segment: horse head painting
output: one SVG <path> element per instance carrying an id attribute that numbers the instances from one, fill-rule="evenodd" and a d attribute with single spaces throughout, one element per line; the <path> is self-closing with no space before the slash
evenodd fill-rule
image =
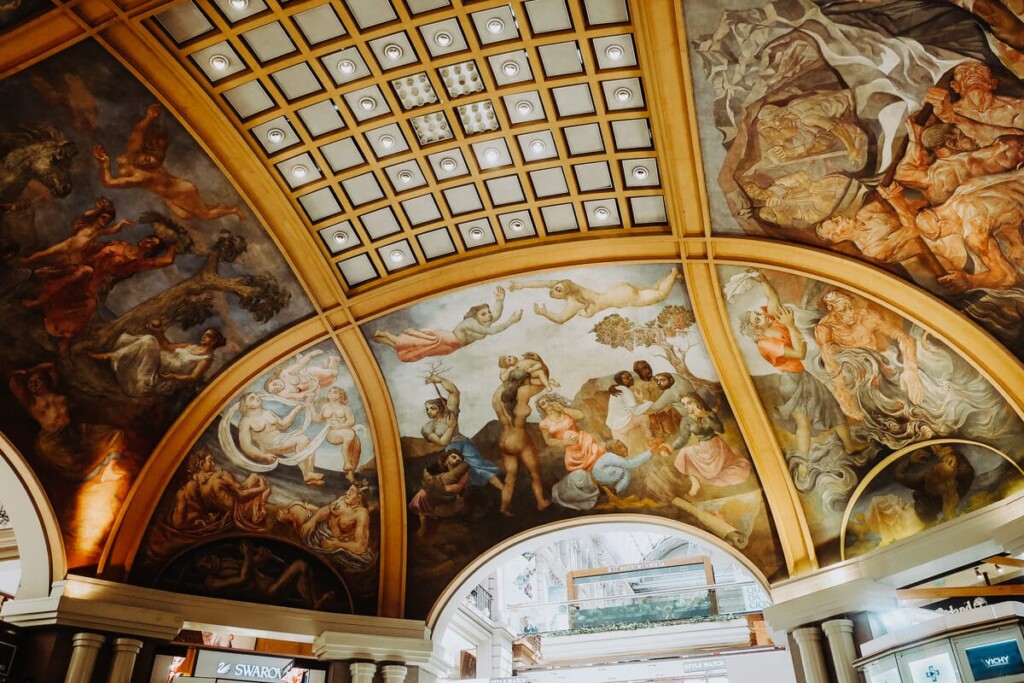
<path id="1" fill-rule="evenodd" d="M 72 192 L 71 171 L 71 161 L 78 151 L 76 144 L 55 127 L 45 124 L 30 126 L 23 126 L 20 133 L 0 136 L 0 212 L 14 210 L 20 197 L 28 184 L 34 179 L 45 186 L 54 197 L 63 198 Z"/>

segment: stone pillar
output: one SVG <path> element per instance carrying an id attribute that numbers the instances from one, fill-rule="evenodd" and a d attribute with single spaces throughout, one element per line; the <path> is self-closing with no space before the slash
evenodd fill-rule
<path id="1" fill-rule="evenodd" d="M 354 662 L 350 664 L 351 679 L 352 683 L 372 683 L 377 667 L 376 663 L 370 662 Z"/>
<path id="2" fill-rule="evenodd" d="M 816 627 L 805 627 L 794 630 L 792 634 L 797 645 L 806 683 L 829 683 L 829 678 L 824 657 L 821 641 L 821 631 Z"/>
<path id="3" fill-rule="evenodd" d="M 72 639 L 72 651 L 68 669 L 65 679 L 65 683 L 79 683 L 90 680 L 100 648 L 105 641 L 105 637 L 99 634 L 82 632 L 75 634 Z"/>
<path id="4" fill-rule="evenodd" d="M 136 658 L 143 645 L 141 640 L 129 638 L 118 638 L 113 641 L 114 654 L 108 679 L 108 683 L 130 683 L 131 678 Z"/>
<path id="5" fill-rule="evenodd" d="M 853 634 L 853 621 L 846 619 L 834 619 L 823 623 L 822 628 L 827 638 L 838 683 L 859 683 L 860 679 L 852 663 L 857 658 Z"/>
<path id="6" fill-rule="evenodd" d="M 382 672 L 383 683 L 404 683 L 408 672 L 408 667 L 404 665 L 391 664 L 382 666 L 381 670 Z"/>

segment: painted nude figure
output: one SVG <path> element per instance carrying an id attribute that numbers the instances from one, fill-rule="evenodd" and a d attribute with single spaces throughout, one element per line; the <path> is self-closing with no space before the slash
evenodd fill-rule
<path id="1" fill-rule="evenodd" d="M 674 268 L 651 287 L 644 287 L 625 282 L 614 284 L 604 291 L 596 291 L 583 287 L 568 279 L 558 280 L 542 280 L 514 281 L 510 283 L 509 290 L 514 292 L 523 289 L 548 289 L 552 299 L 565 301 L 565 305 L 560 312 L 551 311 L 543 303 L 534 303 L 535 313 L 553 322 L 561 324 L 577 316 L 589 318 L 609 308 L 621 308 L 650 306 L 664 301 L 669 295 L 675 281 L 682 279 L 679 271 Z"/>
<path id="2" fill-rule="evenodd" d="M 356 419 L 353 411 L 349 404 L 347 392 L 340 387 L 331 387 L 327 393 L 327 401 L 321 405 L 311 401 L 311 409 L 314 421 L 327 422 L 329 429 L 326 436 L 326 442 L 340 447 L 343 460 L 343 470 L 349 483 L 355 483 L 356 479 L 355 475 L 361 452 L 361 441 L 355 431 Z"/>
<path id="3" fill-rule="evenodd" d="M 104 187 L 122 189 L 140 187 L 160 196 L 169 210 L 180 219 L 197 218 L 204 220 L 213 220 L 230 214 L 242 220 L 245 215 L 239 207 L 222 204 L 210 207 L 201 197 L 198 188 L 192 181 L 169 174 L 164 167 L 168 141 L 167 134 L 159 120 L 163 108 L 156 103 L 148 107 L 145 115 L 133 129 L 129 136 L 124 153 L 117 158 L 118 170 L 116 175 L 112 174 L 110 160 L 103 145 L 97 145 L 93 150 L 93 155 L 99 164 L 100 180 Z"/>
<path id="4" fill-rule="evenodd" d="M 311 439 L 303 433 L 287 431 L 293 424 L 300 411 L 307 408 L 303 405 L 297 405 L 286 416 L 281 417 L 264 407 L 261 396 L 253 391 L 242 396 L 240 409 L 241 417 L 238 426 L 239 445 L 243 454 L 256 462 L 266 464 L 276 463 L 278 456 L 289 455 L 301 451 L 310 445 Z M 323 487 L 324 474 L 314 471 L 313 453 L 297 463 L 307 486 Z"/>

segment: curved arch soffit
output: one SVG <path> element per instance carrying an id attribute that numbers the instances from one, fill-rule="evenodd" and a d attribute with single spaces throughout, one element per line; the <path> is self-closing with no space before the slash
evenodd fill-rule
<path id="1" fill-rule="evenodd" d="M 0 500 L 10 517 L 17 543 L 21 567 L 21 577 L 16 599 L 24 599 L 48 597 L 53 582 L 64 578 L 68 572 L 63 540 L 57 518 L 39 481 L 17 448 L 4 436 L 0 433 Z"/>
<path id="2" fill-rule="evenodd" d="M 504 563 L 511 554 L 524 552 L 583 533 L 603 531 L 615 532 L 632 530 L 648 532 L 658 531 L 681 534 L 694 538 L 724 554 L 742 566 L 756 579 L 770 596 L 768 580 L 752 562 L 721 539 L 698 528 L 669 519 L 637 514 L 610 514 L 594 517 L 559 521 L 530 529 L 505 540 L 478 557 L 458 574 L 443 591 L 428 615 L 426 622 L 433 640 L 445 632 L 458 607 L 475 586 L 492 571 Z"/>

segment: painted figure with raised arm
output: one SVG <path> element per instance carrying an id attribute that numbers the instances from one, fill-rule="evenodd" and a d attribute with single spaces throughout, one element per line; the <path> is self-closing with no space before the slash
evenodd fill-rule
<path id="1" fill-rule="evenodd" d="M 427 384 L 433 384 L 439 397 L 428 399 L 423 406 L 428 420 L 421 428 L 421 433 L 424 439 L 447 451 L 458 453 L 469 466 L 469 485 L 478 486 L 489 484 L 499 490 L 503 490 L 503 483 L 500 477 L 501 469 L 497 464 L 486 459 L 471 440 L 460 432 L 458 423 L 461 400 L 461 392 L 453 382 L 437 374 L 431 374 L 426 379 Z"/>
<path id="2" fill-rule="evenodd" d="M 461 348 L 488 336 L 500 333 L 521 320 L 522 310 L 517 310 L 506 320 L 499 322 L 503 312 L 503 305 L 506 293 L 504 288 L 499 286 L 495 290 L 495 302 L 493 307 L 487 304 L 481 304 L 471 307 L 452 331 L 409 328 L 397 335 L 383 330 L 377 330 L 372 335 L 373 341 L 393 347 L 401 362 L 412 362 L 426 357 L 448 355 Z"/>
<path id="3" fill-rule="evenodd" d="M 597 291 L 586 288 L 568 279 L 558 280 L 539 280 L 515 281 L 510 283 L 509 290 L 514 292 L 524 289 L 548 289 L 550 298 L 566 302 L 561 311 L 550 311 L 543 303 L 534 303 L 535 313 L 553 322 L 561 324 L 577 316 L 589 318 L 609 308 L 621 308 L 650 306 L 662 302 L 668 297 L 675 282 L 681 278 L 679 271 L 674 268 L 651 287 L 645 287 L 625 282 L 614 284 L 604 291 Z"/>

